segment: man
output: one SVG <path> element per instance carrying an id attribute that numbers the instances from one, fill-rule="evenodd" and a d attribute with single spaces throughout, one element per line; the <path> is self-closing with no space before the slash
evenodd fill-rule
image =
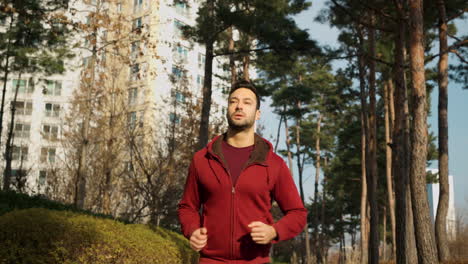
<path id="1" fill-rule="evenodd" d="M 254 86 L 249 81 L 241 81 L 234 86 L 229 95 L 227 117 L 229 126 L 226 134 L 215 137 L 206 147 L 195 154 L 192 160 L 182 199 L 179 204 L 178 214 L 184 236 L 188 238 L 193 249 L 200 252 L 199 264 L 236 263 L 262 264 L 270 262 L 269 256 L 270 244 L 293 238 L 302 231 L 306 223 L 307 214 L 290 173 L 282 158 L 273 153 L 271 143 L 254 133 L 254 124 L 260 117 L 260 99 Z M 273 198 L 284 212 L 284 217 L 275 223 L 270 212 Z"/>

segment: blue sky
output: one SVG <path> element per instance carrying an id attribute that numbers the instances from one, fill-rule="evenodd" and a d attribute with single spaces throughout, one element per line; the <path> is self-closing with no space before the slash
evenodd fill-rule
<path id="1" fill-rule="evenodd" d="M 468 107 L 468 90 L 462 90 L 461 86 L 453 83 L 449 83 L 449 170 L 454 179 L 455 205 L 457 209 L 468 209 Z M 307 29 L 312 38 L 322 45 L 329 45 L 333 47 L 337 47 L 337 37 L 339 32 L 336 28 L 332 28 L 328 25 L 315 22 L 313 21 L 321 9 L 325 7 L 325 1 L 313 1 L 313 6 L 296 17 L 296 21 L 301 28 Z M 269 107 L 266 107 L 262 110 L 264 114 L 261 123 L 266 126 L 265 135 L 271 139 L 275 138 L 278 121 L 278 117 L 274 115 Z M 432 115 L 428 119 L 432 131 L 437 135 L 437 89 L 431 94 L 432 99 L 431 109 Z M 307 196 L 312 196 L 313 192 L 313 176 L 316 172 L 312 165 L 305 168 L 305 181 L 304 186 Z M 457 25 L 460 33 L 464 35 L 468 33 L 468 20 L 458 20 Z M 335 69 L 343 65 L 344 62 L 335 62 L 333 66 Z M 279 139 L 284 146 L 284 133 Z M 436 162 L 429 167 L 437 168 Z M 450 60 L 456 61 L 451 55 Z M 269 105 L 268 101 L 263 105 Z"/>

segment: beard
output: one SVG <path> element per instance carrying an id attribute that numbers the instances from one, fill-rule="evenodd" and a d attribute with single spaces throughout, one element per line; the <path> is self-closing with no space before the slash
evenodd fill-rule
<path id="1" fill-rule="evenodd" d="M 228 113 L 227 118 L 229 128 L 235 131 L 242 131 L 248 129 L 249 129 L 254 125 L 255 121 L 253 118 L 251 119 L 246 118 L 242 120 L 235 120 L 230 117 Z M 237 114 L 235 113 L 231 114 L 233 115 Z"/>

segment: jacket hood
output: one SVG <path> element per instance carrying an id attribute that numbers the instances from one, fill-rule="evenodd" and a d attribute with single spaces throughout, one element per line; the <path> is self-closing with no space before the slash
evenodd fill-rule
<path id="1" fill-rule="evenodd" d="M 262 165 L 267 166 L 267 160 L 272 153 L 273 148 L 271 143 L 257 134 L 255 132 L 254 137 L 254 148 L 247 162 L 246 166 L 256 163 Z M 219 159 L 223 164 L 227 164 L 222 152 L 222 142 L 226 137 L 226 133 L 224 133 L 215 137 L 212 141 L 207 144 L 207 153 Z"/>

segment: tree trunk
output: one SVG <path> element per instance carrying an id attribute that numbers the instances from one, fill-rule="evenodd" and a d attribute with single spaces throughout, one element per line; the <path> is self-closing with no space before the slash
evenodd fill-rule
<path id="1" fill-rule="evenodd" d="M 284 117 L 285 119 L 284 115 L 280 115 L 280 119 L 278 125 L 277 133 L 276 137 L 276 141 L 274 149 L 275 154 L 276 153 L 279 141 L 281 126 L 283 119 Z"/>
<path id="2" fill-rule="evenodd" d="M 369 201 L 371 209 L 370 228 L 370 234 L 369 253 L 368 260 L 370 264 L 377 264 L 379 259 L 379 233 L 378 226 L 379 220 L 377 190 L 378 183 L 377 166 L 377 142 L 376 97 L 375 69 L 376 65 L 375 60 L 371 59 L 368 60 L 369 68 L 369 132 L 368 136 L 369 140 L 369 171 L 368 175 L 369 189 Z M 371 58 L 376 58 L 375 41 L 375 29 L 369 27 L 369 54 Z M 371 25 L 375 24 L 375 14 L 370 10 L 370 17 Z"/>
<path id="3" fill-rule="evenodd" d="M 410 142 L 409 135 L 409 115 L 407 93 L 406 80 L 404 67 L 406 54 L 405 48 L 406 22 L 403 17 L 405 17 L 403 4 L 404 0 L 396 1 L 398 19 L 398 23 L 395 24 L 395 38 L 394 67 L 393 71 L 395 83 L 395 119 L 393 133 L 393 149 L 392 153 L 393 159 L 392 163 L 395 182 L 396 212 L 396 239 L 398 242 L 396 245 L 396 263 L 409 264 L 417 263 L 417 257 L 415 247 L 414 229 L 411 202 L 411 194 L 409 186 L 409 168 L 410 164 L 409 149 Z"/>
<path id="4" fill-rule="evenodd" d="M 288 164 L 290 172 L 292 176 L 294 175 L 293 172 L 293 164 L 291 150 L 291 146 L 289 134 L 289 129 L 287 121 L 287 117 L 285 115 L 284 117 L 285 131 L 286 143 L 288 160 Z"/>
<path id="5" fill-rule="evenodd" d="M 390 78 L 384 85 L 384 97 L 385 119 L 385 129 L 386 151 L 386 172 L 387 190 L 387 194 L 389 207 L 389 211 L 392 234 L 392 242 L 391 259 L 395 258 L 395 250 L 396 240 L 395 236 L 396 230 L 395 223 L 396 225 L 395 214 L 395 200 L 393 190 L 392 164 L 392 151 L 391 146 L 392 142 L 391 135 L 392 126 L 391 124 L 390 101 L 390 97 L 392 80 Z"/>
<path id="6" fill-rule="evenodd" d="M 2 136 L 3 128 L 3 121 L 5 104 L 6 90 L 8 79 L 9 72 L 10 52 L 11 38 L 8 38 L 8 41 L 5 53 L 5 64 L 3 68 L 4 74 L 3 79 L 3 83 L 2 96 L 0 110 L 0 147 L 1 145 Z M 9 31 L 13 25 L 13 15 L 11 15 L 10 18 Z M 9 186 L 9 182 L 7 185 Z M 4 184 L 5 187 L 5 182 Z M 5 177 L 4 180 L 5 181 Z"/>
<path id="7" fill-rule="evenodd" d="M 383 261 L 386 261 L 387 259 L 387 245 L 386 241 L 387 227 L 387 208 L 388 207 L 384 206 L 382 216 L 383 214 L 383 224 L 382 241 L 382 257 Z"/>
<path id="8" fill-rule="evenodd" d="M 285 131 L 286 143 L 288 160 L 288 164 L 290 172 L 292 177 L 294 177 L 293 168 L 293 163 L 291 151 L 291 146 L 289 134 L 289 129 L 286 116 L 284 116 Z M 291 263 L 298 263 L 298 259 L 296 250 L 294 250 L 291 258 Z M 306 235 L 308 239 L 308 236 L 306 231 Z M 285 111 L 285 106 L 284 109 Z M 307 228 L 307 223 L 306 226 Z"/>
<path id="9" fill-rule="evenodd" d="M 439 103 L 438 108 L 438 127 L 439 149 L 438 165 L 439 167 L 439 184 L 440 188 L 439 193 L 439 200 L 437 209 L 437 213 L 435 221 L 435 233 L 437 241 L 438 255 L 438 259 L 442 262 L 447 261 L 450 255 L 448 246 L 447 229 L 447 218 L 449 202 L 449 182 L 448 178 L 449 174 L 448 162 L 449 164 L 448 153 L 448 53 L 445 51 L 448 49 L 447 36 L 447 30 L 446 13 L 444 0 L 438 0 L 437 2 L 439 15 L 439 41 L 440 45 L 439 50 L 440 54 L 438 66 Z"/>
<path id="10" fill-rule="evenodd" d="M 249 70 L 250 66 L 250 54 L 248 53 L 244 55 L 243 56 L 243 76 L 245 80 L 250 81 L 250 74 Z M 249 35 L 247 35 L 247 46 L 246 50 L 250 50 L 251 49 L 251 45 L 252 37 Z"/>
<path id="11" fill-rule="evenodd" d="M 367 194 L 367 175 L 366 171 L 367 165 L 368 149 L 367 145 L 368 123 L 367 95 L 366 88 L 366 82 L 365 77 L 366 75 L 363 46 L 364 48 L 364 40 L 362 32 L 358 25 L 359 49 L 358 64 L 360 87 L 361 113 L 361 200 L 360 211 L 361 217 L 360 221 L 361 229 L 361 249 L 360 256 L 361 264 L 366 264 L 368 260 L 368 253 L 367 212 L 368 201 Z"/>
<path id="12" fill-rule="evenodd" d="M 320 140 L 321 126 L 322 116 L 320 112 L 317 121 L 315 145 L 316 151 L 316 159 L 315 168 L 316 170 L 314 188 L 314 205 L 317 206 L 317 212 L 314 217 L 314 238 L 313 238 L 316 256 L 316 263 L 321 263 L 321 255 L 320 248 L 319 244 L 318 219 L 320 212 L 318 211 L 319 207 L 317 205 L 318 203 L 318 188 L 319 180 L 321 165 Z"/>
<path id="13" fill-rule="evenodd" d="M 88 176 L 87 174 L 88 150 L 90 142 L 89 135 L 90 120 L 92 115 L 93 111 L 91 104 L 92 90 L 95 84 L 95 80 L 97 57 L 97 48 L 96 41 L 93 41 L 94 45 L 93 46 L 92 55 L 90 65 L 91 66 L 84 70 L 86 75 L 90 71 L 90 78 L 85 80 L 84 84 L 86 88 L 86 111 L 81 130 L 81 146 L 79 157 L 78 169 L 75 190 L 75 196 L 74 203 L 78 208 L 83 209 L 85 208 L 86 192 L 87 186 L 87 180 Z M 94 28 L 93 36 L 97 36 L 97 30 L 98 29 Z"/>
<path id="14" fill-rule="evenodd" d="M 426 182 L 427 142 L 427 103 L 425 79 L 424 56 L 424 50 L 423 11 L 423 0 L 409 0 L 410 10 L 410 42 L 411 66 L 410 66 L 412 77 L 411 81 L 412 85 L 413 109 L 412 113 L 413 121 L 411 159 L 410 180 L 412 203 L 419 263 L 421 264 L 434 263 L 438 263 L 437 256 L 437 250 L 429 212 L 429 206 L 427 197 Z"/>
<path id="15" fill-rule="evenodd" d="M 211 38 L 206 39 L 205 48 L 205 61 L 204 78 L 202 106 L 200 126 L 199 130 L 199 134 L 198 145 L 197 150 L 204 148 L 208 142 L 209 132 L 209 121 L 210 113 L 212 98 L 211 99 L 212 91 L 212 73 L 214 46 L 214 37 L 209 37 Z M 208 13 L 213 14 L 214 4 L 214 0 L 207 0 Z"/>
<path id="16" fill-rule="evenodd" d="M 233 28 L 232 26 L 228 28 L 229 41 L 228 52 L 230 53 L 229 58 L 229 62 L 231 74 L 231 90 L 233 87 L 237 80 L 237 74 L 235 62 L 234 53 L 233 55 L 235 45 L 233 37 Z"/>
<path id="17" fill-rule="evenodd" d="M 324 170 L 323 177 L 322 192 L 322 196 L 321 217 L 321 232 L 322 236 L 319 240 L 319 247 L 321 260 L 322 264 L 327 262 L 326 258 L 325 245 L 325 240 L 324 242 L 325 236 L 325 214 L 326 194 L 326 189 L 327 177 L 326 171 L 328 167 L 328 160 L 326 156 L 325 155 L 324 162 Z"/>
<path id="18" fill-rule="evenodd" d="M 12 152 L 14 132 L 15 120 L 16 104 L 18 92 L 19 91 L 20 81 L 18 81 L 15 90 L 14 98 L 11 103 L 11 110 L 10 125 L 9 130 L 7 136 L 7 140 L 5 150 L 5 167 L 3 175 L 4 181 L 3 188 L 4 192 L 10 190 L 11 177 L 12 165 Z M 20 71 L 18 78 L 21 81 L 21 73 Z M 22 159 L 22 157 L 19 158 Z"/>
<path id="19" fill-rule="evenodd" d="M 304 165 L 301 161 L 300 150 L 301 143 L 300 138 L 300 119 L 296 119 L 296 146 L 297 148 L 296 155 L 298 171 L 299 181 L 299 185 L 300 193 L 303 204 L 305 204 L 305 198 L 303 186 L 303 169 Z M 310 239 L 308 229 L 308 224 L 304 227 L 305 237 L 305 242 L 304 240 L 305 248 L 306 260 L 306 264 L 312 264 L 312 258 L 310 246 Z M 301 102 L 299 101 L 298 100 L 297 105 L 298 109 L 302 108 L 301 107 Z"/>

